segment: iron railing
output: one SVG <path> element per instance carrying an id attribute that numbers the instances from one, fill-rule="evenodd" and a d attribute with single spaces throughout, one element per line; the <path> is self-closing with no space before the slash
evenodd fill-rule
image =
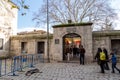
<path id="1" fill-rule="evenodd" d="M 44 58 L 42 54 L 24 54 L 26 55 L 14 56 L 13 58 L 7 59 L 0 59 L 0 76 L 9 75 L 14 76 L 18 75 L 15 73 L 18 71 L 23 71 L 23 69 L 28 67 L 32 68 L 33 67 L 37 64 L 41 62 L 42 64 L 44 62 Z"/>

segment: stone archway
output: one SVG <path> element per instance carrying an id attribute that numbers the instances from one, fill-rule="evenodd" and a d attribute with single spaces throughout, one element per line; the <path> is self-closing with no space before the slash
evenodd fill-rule
<path id="1" fill-rule="evenodd" d="M 79 60 L 79 54 L 77 52 L 78 49 L 80 44 L 81 44 L 81 36 L 75 33 L 67 33 L 69 34 L 65 34 L 63 37 L 63 60 L 68 60 L 68 53 L 70 53 L 69 58 L 70 61 L 75 60 Z"/>

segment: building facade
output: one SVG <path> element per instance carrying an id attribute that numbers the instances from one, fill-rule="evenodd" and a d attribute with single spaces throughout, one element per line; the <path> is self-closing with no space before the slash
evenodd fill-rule
<path id="1" fill-rule="evenodd" d="M 0 11 L 1 9 L 0 14 L 0 55 L 3 56 L 7 56 L 5 55 L 9 54 L 10 46 L 10 39 L 9 41 L 10 37 L 10 36 L 15 35 L 16 35 L 17 29 L 17 13 L 18 9 L 16 8 L 11 7 L 13 6 L 17 6 L 11 2 L 7 0 L 0 0 Z"/>
<path id="2" fill-rule="evenodd" d="M 13 7 L 13 6 L 17 6 L 11 2 L 10 2 L 7 0 L 0 0 L 0 11 L 1 9 L 0 16 L 0 22 L 1 20 L 0 27 L 0 55 L 3 56 L 27 54 L 40 54 L 46 59 L 48 59 L 48 54 L 51 61 L 78 61 L 79 59 L 79 53 L 78 55 L 77 50 L 81 44 L 82 44 L 86 51 L 85 56 L 85 61 L 88 62 L 92 62 L 97 51 L 97 48 L 100 47 L 105 47 L 108 51 L 109 54 L 111 49 L 117 50 L 116 51 L 118 58 L 120 55 L 120 32 L 119 30 L 105 31 L 92 31 L 92 27 L 91 29 L 92 23 L 74 23 L 55 25 L 53 27 L 53 34 L 49 34 L 49 37 L 46 32 L 41 30 L 35 30 L 31 32 L 28 32 L 20 33 L 16 35 L 17 29 L 17 13 L 18 9 Z M 48 44 L 48 36 L 49 38 L 49 47 Z M 76 52 L 76 53 L 73 52 L 77 51 Z"/>
<path id="3" fill-rule="evenodd" d="M 51 61 L 78 61 L 79 59 L 79 54 L 75 53 L 74 55 L 73 50 L 71 54 L 67 54 L 66 50 L 68 49 L 66 48 L 71 48 L 75 47 L 77 48 L 80 46 L 78 45 L 83 45 L 83 46 L 85 49 L 86 50 L 85 57 L 86 62 L 92 62 L 97 51 L 97 48 L 100 47 L 105 47 L 108 51 L 109 54 L 111 49 L 116 49 L 116 51 L 119 58 L 120 48 L 120 33 L 119 29 L 118 31 L 92 31 L 91 27 L 92 25 L 92 23 L 75 23 L 77 24 L 73 24 L 55 25 L 53 27 L 53 34 L 50 34 L 49 37 L 49 57 Z M 47 44 L 47 33 L 43 31 L 34 31 L 32 32 L 28 32 L 16 35 L 11 37 L 11 42 L 10 53 L 13 54 L 20 55 L 25 53 L 28 54 L 42 54 L 45 59 L 48 59 Z M 69 59 L 68 57 L 69 55 Z"/>
<path id="4" fill-rule="evenodd" d="M 120 30 L 112 30 L 110 31 L 96 31 L 92 32 L 93 40 L 92 39 L 93 43 L 93 54 L 94 52 L 93 56 L 94 56 L 98 47 L 104 47 L 108 50 L 108 54 L 110 54 L 111 50 L 115 50 L 119 61 L 120 59 Z"/>

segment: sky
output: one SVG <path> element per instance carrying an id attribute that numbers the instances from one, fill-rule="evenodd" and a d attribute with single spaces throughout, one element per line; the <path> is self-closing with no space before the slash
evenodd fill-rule
<path id="1" fill-rule="evenodd" d="M 118 18 L 117 20 L 115 20 L 116 25 L 115 28 L 116 26 L 115 30 L 120 30 L 120 5 L 119 7 L 120 3 L 120 0 L 110 0 L 112 1 L 111 4 L 112 2 L 112 7 L 117 11 L 119 12 L 117 12 Z"/>
<path id="2" fill-rule="evenodd" d="M 18 32 L 25 31 L 31 31 L 35 29 L 39 29 L 44 30 L 46 31 L 47 29 L 45 24 L 45 27 L 35 27 L 35 23 L 36 24 L 33 20 L 32 22 L 33 14 L 35 12 L 37 12 L 42 5 L 43 4 L 43 0 L 26 0 L 30 7 L 30 8 L 27 12 L 27 14 L 23 16 L 21 15 L 21 11 L 18 11 L 18 26 L 17 24 L 18 28 Z M 116 22 L 116 26 L 115 30 L 120 30 L 120 21 L 119 23 L 120 19 L 120 5 L 119 7 L 120 3 L 120 0 L 111 0 L 111 6 L 115 9 L 119 11 L 118 14 L 118 18 L 119 16 L 118 20 L 114 21 Z"/>
<path id="3" fill-rule="evenodd" d="M 18 26 L 17 24 L 18 28 L 18 32 L 25 31 L 30 31 L 36 29 L 41 29 L 39 28 L 41 27 L 35 27 L 36 23 L 33 21 L 32 20 L 34 11 L 35 12 L 37 12 L 43 3 L 43 0 L 26 0 L 27 2 L 28 5 L 29 3 L 30 9 L 26 11 L 28 13 L 26 15 L 22 16 L 21 13 L 23 11 L 18 11 Z M 42 29 L 45 30 L 45 28 L 40 28 Z"/>

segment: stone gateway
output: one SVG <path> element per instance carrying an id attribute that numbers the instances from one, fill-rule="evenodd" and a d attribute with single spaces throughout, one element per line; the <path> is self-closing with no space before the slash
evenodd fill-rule
<path id="1" fill-rule="evenodd" d="M 85 52 L 86 58 L 90 58 L 88 59 L 92 60 L 92 31 L 91 27 L 92 23 L 85 23 L 81 24 L 81 23 L 74 24 L 70 23 L 72 24 L 60 25 L 53 26 L 53 31 L 54 29 L 53 36 L 53 41 L 54 49 L 53 47 L 54 58 L 55 60 L 62 61 L 67 59 L 68 55 L 66 51 L 67 48 L 72 48 L 72 50 L 70 54 L 72 56 L 69 56 L 71 60 L 75 60 L 75 59 L 79 58 L 79 54 L 77 52 L 78 47 L 79 49 L 79 45 L 83 45 L 86 50 L 86 54 Z M 55 41 L 57 39 L 59 40 L 59 44 L 56 44 Z M 76 52 L 74 52 L 74 47 L 76 48 Z"/>

